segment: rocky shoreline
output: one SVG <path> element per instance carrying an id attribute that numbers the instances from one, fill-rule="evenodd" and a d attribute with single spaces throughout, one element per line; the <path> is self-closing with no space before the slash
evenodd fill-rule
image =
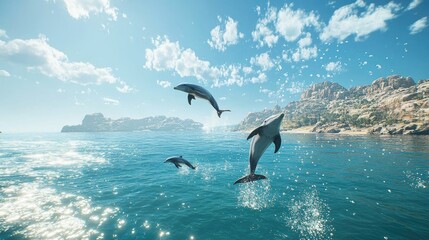
<path id="1" fill-rule="evenodd" d="M 337 83 L 327 81 L 313 85 L 301 94 L 301 100 L 292 102 L 284 107 L 277 106 L 273 109 L 267 109 L 263 111 L 249 114 L 238 126 L 236 130 L 254 129 L 267 117 L 281 112 L 285 114 L 281 130 L 285 132 L 304 133 L 333 133 L 397 135 L 401 134 L 414 135 L 429 135 L 429 80 L 421 80 L 416 84 L 411 77 L 389 76 L 390 77 L 375 79 L 371 85 L 354 87 L 347 89 Z"/>

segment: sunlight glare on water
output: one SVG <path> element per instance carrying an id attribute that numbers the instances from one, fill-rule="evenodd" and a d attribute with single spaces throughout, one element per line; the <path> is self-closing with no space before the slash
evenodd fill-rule
<path id="1" fill-rule="evenodd" d="M 61 239 L 70 238 L 83 239 L 100 236 L 100 232 L 96 229 L 108 218 L 114 215 L 117 210 L 112 211 L 108 209 L 93 205 L 92 200 L 76 195 L 62 192 L 60 193 L 54 189 L 46 187 L 39 183 L 25 183 L 18 185 L 6 187 L 2 191 L 3 198 L 0 204 L 0 221 L 3 225 L 8 226 L 20 225 L 21 229 L 17 231 L 17 234 L 36 239 Z"/>

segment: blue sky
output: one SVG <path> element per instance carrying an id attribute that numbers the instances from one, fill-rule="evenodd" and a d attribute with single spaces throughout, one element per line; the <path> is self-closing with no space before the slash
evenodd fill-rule
<path id="1" fill-rule="evenodd" d="M 429 2 L 424 0 L 396 1 L 272 1 L 168 1 L 76 0 L 32 1 L 0 1 L 0 132 L 36 132 L 59 131 L 63 125 L 79 124 L 86 113 L 100 112 L 111 118 L 129 117 L 134 118 L 161 115 L 191 118 L 208 126 L 236 124 L 250 112 L 274 107 L 277 103 L 281 106 L 298 99 L 302 90 L 313 84 L 327 80 L 337 82 L 346 87 L 370 84 L 374 79 L 395 74 L 410 76 L 416 81 L 428 78 L 429 34 L 428 24 Z M 232 109 L 219 120 L 214 109 L 206 102 L 198 99 L 189 107 L 185 93 L 173 90 L 174 86 L 185 82 L 199 84 L 211 91 L 221 109 Z"/>

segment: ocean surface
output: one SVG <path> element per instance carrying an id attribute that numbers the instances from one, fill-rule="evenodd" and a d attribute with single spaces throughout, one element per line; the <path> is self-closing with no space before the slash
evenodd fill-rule
<path id="1" fill-rule="evenodd" d="M 249 144 L 244 133 L 181 133 L 140 132 L 136 133 L 94 133 L 0 134 L 0 239 L 382 239 L 429 239 L 429 136 L 355 136 L 304 134 L 282 134 L 282 146 L 278 153 L 274 154 L 274 146 L 269 147 L 259 162 L 256 172 L 265 175 L 270 179 L 247 184 L 233 185 L 234 181 L 248 172 L 248 158 Z M 184 166 L 180 169 L 164 161 L 167 157 L 181 155 L 197 167 L 195 171 Z"/>

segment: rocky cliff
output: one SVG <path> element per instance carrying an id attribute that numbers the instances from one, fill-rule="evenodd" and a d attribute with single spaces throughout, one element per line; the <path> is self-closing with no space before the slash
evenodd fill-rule
<path id="1" fill-rule="evenodd" d="M 239 125 L 238 130 L 246 130 L 259 126 L 262 120 L 273 114 L 284 112 L 285 116 L 281 130 L 286 130 L 308 126 L 312 126 L 311 131 L 334 133 L 356 130 L 376 134 L 429 134 L 429 80 L 421 80 L 416 84 L 412 78 L 399 76 L 388 76 L 390 77 L 375 79 L 371 85 L 354 87 L 347 89 L 336 83 L 326 81 L 312 86 L 303 92 L 299 101 L 292 102 L 282 108 L 277 106 L 273 109 L 249 114 Z"/>
<path id="2" fill-rule="evenodd" d="M 202 124 L 189 119 L 183 120 L 178 118 L 161 116 L 143 118 L 139 119 L 121 118 L 122 119 L 113 120 L 109 118 L 105 118 L 101 113 L 87 114 L 82 121 L 83 124 L 71 126 L 64 126 L 60 132 L 107 132 L 130 131 L 143 131 L 147 130 L 154 131 L 183 131 L 187 130 L 192 131 L 202 131 Z"/>

